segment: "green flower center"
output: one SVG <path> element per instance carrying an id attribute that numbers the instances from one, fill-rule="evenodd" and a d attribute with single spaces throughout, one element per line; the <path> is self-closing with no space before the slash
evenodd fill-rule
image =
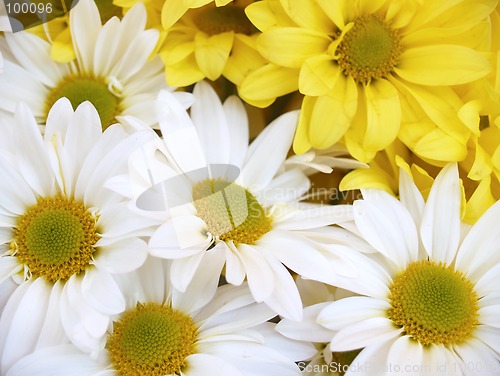
<path id="1" fill-rule="evenodd" d="M 195 343 L 197 336 L 197 327 L 190 316 L 173 308 L 153 303 L 142 304 L 138 303 L 135 309 L 128 311 L 117 321 L 113 325 L 113 332 L 109 337 L 106 345 L 113 367 L 120 376 L 152 376 L 175 375 L 179 374 L 184 366 L 186 357 L 195 352 Z"/>
<path id="2" fill-rule="evenodd" d="M 67 280 L 73 275 L 82 272 L 92 259 L 92 255 L 95 250 L 94 246 L 99 238 L 96 229 L 96 219 L 86 208 L 83 204 L 60 196 L 45 198 L 40 198 L 37 203 L 26 211 L 23 215 L 19 217 L 15 232 L 15 240 L 13 246 L 15 250 L 15 254 L 28 269 L 31 274 L 36 277 L 42 277 L 53 283 L 59 280 Z"/>
<path id="3" fill-rule="evenodd" d="M 231 240 L 235 243 L 253 244 L 272 228 L 272 221 L 264 209 L 253 195 L 246 189 L 234 183 L 221 179 L 206 179 L 196 184 L 193 188 L 193 193 L 194 205 L 200 218 L 204 220 L 210 233 L 222 241 L 227 241 Z"/>
<path id="4" fill-rule="evenodd" d="M 393 70 L 399 61 L 402 51 L 399 32 L 389 27 L 387 23 L 375 15 L 365 15 L 357 18 L 354 22 L 352 28 L 343 35 L 342 39 L 337 48 L 336 53 L 339 65 L 345 74 L 352 76 L 355 81 L 359 83 L 368 84 L 370 80 L 388 76 Z"/>
<path id="5" fill-rule="evenodd" d="M 399 327 L 403 327 L 403 333 L 409 335 L 424 345 L 435 344 L 441 344 L 448 345 L 461 343 L 469 338 L 478 323 L 478 298 L 470 281 L 451 267 L 447 267 L 441 263 L 437 265 L 431 261 L 423 260 L 412 263 L 402 272 L 396 275 L 390 290 L 390 299 L 392 307 L 389 311 L 389 318 Z"/>
<path id="6" fill-rule="evenodd" d="M 104 130 L 116 121 L 115 118 L 121 111 L 119 98 L 109 91 L 108 86 L 103 79 L 91 77 L 73 76 L 69 76 L 62 80 L 49 94 L 46 105 L 47 115 L 50 109 L 56 101 L 63 97 L 68 98 L 75 110 L 79 105 L 85 101 L 90 101 L 96 109 L 99 115 Z"/>
<path id="7" fill-rule="evenodd" d="M 256 31 L 252 24 L 248 19 L 244 11 L 244 8 L 239 6 L 229 5 L 222 7 L 216 7 L 212 4 L 210 4 L 197 10 L 193 10 L 193 21 L 200 30 L 211 36 L 231 31 L 242 34 L 250 35 Z"/>

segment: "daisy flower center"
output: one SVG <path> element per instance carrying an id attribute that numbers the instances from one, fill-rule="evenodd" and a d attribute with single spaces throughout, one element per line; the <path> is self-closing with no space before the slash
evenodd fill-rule
<path id="1" fill-rule="evenodd" d="M 392 307 L 389 311 L 389 317 L 398 327 L 402 327 L 405 334 L 409 335 L 424 345 L 435 344 L 442 344 L 447 345 L 460 343 L 469 338 L 478 323 L 478 298 L 471 282 L 460 273 L 441 263 L 436 264 L 428 259 L 411 263 L 403 272 L 396 275 L 390 290 L 390 299 Z"/>
<path id="2" fill-rule="evenodd" d="M 229 5 L 222 7 L 214 7 L 212 4 L 197 11 L 193 19 L 194 22 L 200 30 L 211 36 L 231 31 L 242 34 L 251 35 L 254 30 L 252 23 L 248 19 L 242 7 Z"/>
<path id="3" fill-rule="evenodd" d="M 90 101 L 94 106 L 98 112 L 102 125 L 103 129 L 105 129 L 115 122 L 115 118 L 120 112 L 120 103 L 119 98 L 109 91 L 108 86 L 105 81 L 101 78 L 78 76 L 69 76 L 64 79 L 49 93 L 46 104 L 46 112 L 47 114 L 55 102 L 62 97 L 68 98 L 71 103 L 74 110 L 85 101 Z"/>
<path id="4" fill-rule="evenodd" d="M 195 352 L 195 343 L 197 336 L 197 327 L 190 316 L 173 308 L 153 303 L 142 304 L 138 303 L 135 309 L 128 311 L 117 321 L 113 325 L 113 332 L 108 339 L 106 346 L 113 366 L 119 375 L 131 376 L 136 375 L 151 376 L 176 375 L 181 373 L 181 369 L 185 366 L 185 358 Z"/>
<path id="5" fill-rule="evenodd" d="M 204 220 L 210 233 L 222 241 L 228 241 L 232 240 L 235 244 L 241 243 L 246 244 L 253 244 L 272 228 L 272 221 L 258 201 L 248 190 L 234 183 L 231 183 L 223 179 L 206 179 L 194 185 L 193 190 L 194 205 L 200 218 Z"/>
<path id="6" fill-rule="evenodd" d="M 40 276 L 53 283 L 59 280 L 67 280 L 73 275 L 82 272 L 91 261 L 95 243 L 99 238 L 96 231 L 96 219 L 83 204 L 60 196 L 40 198 L 36 204 L 30 208 L 19 218 L 15 232 L 14 246 L 16 255 L 22 263 L 26 266 L 31 274 L 36 277 Z"/>
<path id="7" fill-rule="evenodd" d="M 339 34 L 342 39 L 339 44 L 336 50 L 340 67 L 346 75 L 351 75 L 356 82 L 366 84 L 375 79 L 388 76 L 393 70 L 399 61 L 402 50 L 399 32 L 389 27 L 387 23 L 375 15 L 365 15 L 357 18 L 354 22 L 352 28 L 343 35 Z"/>

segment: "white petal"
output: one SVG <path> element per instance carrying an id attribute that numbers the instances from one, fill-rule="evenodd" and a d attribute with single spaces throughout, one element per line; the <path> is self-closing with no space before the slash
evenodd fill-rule
<path id="1" fill-rule="evenodd" d="M 194 354 L 186 357 L 186 367 L 184 371 L 181 371 L 181 376 L 215 375 L 222 376 L 244 376 L 244 374 L 227 362 L 217 357 L 204 354 Z"/>
<path id="2" fill-rule="evenodd" d="M 68 344 L 45 348 L 28 355 L 20 360 L 12 366 L 6 376 L 30 376 L 34 375 L 41 376 L 61 376 L 65 375 L 80 376 L 91 376 L 104 375 L 98 372 L 105 370 L 106 364 L 101 364 L 93 359 L 87 354 L 80 352 L 75 346 Z"/>
<path id="3" fill-rule="evenodd" d="M 383 317 L 387 315 L 387 311 L 390 307 L 389 303 L 382 300 L 366 297 L 349 297 L 333 302 L 321 311 L 318 316 L 318 323 L 332 330 L 340 330 L 344 327 L 354 325 L 358 323 L 372 318 Z"/>
<path id="4" fill-rule="evenodd" d="M 249 140 L 248 119 L 244 106 L 240 99 L 234 96 L 231 96 L 224 102 L 223 107 L 226 117 L 227 125 L 228 125 L 227 130 L 229 134 L 230 146 L 230 163 L 241 169 L 247 152 Z"/>
<path id="5" fill-rule="evenodd" d="M 421 223 L 422 215 L 425 203 L 421 193 L 418 189 L 410 176 L 402 169 L 400 169 L 399 191 L 400 199 L 401 203 L 405 206 L 412 216 L 415 223 L 418 225 Z"/>
<path id="6" fill-rule="evenodd" d="M 228 243 L 222 243 L 226 245 L 225 251 L 226 263 L 226 272 L 225 277 L 227 282 L 233 285 L 238 286 L 242 283 L 246 275 L 245 268 L 241 259 L 240 252 L 233 242 L 229 241 Z"/>
<path id="7" fill-rule="evenodd" d="M 1 373 L 4 374 L 14 362 L 31 352 L 35 349 L 36 343 L 45 319 L 47 307 L 51 290 L 51 286 L 43 278 L 38 278 L 33 281 L 25 282 L 19 286 L 9 299 L 0 319 L 0 355 L 0 361 Z"/>
<path id="8" fill-rule="evenodd" d="M 386 372 L 388 367 L 387 360 L 388 353 L 392 346 L 392 341 L 386 341 L 374 344 L 363 349 L 353 361 L 344 376 L 386 376 Z"/>
<path id="9" fill-rule="evenodd" d="M 170 280 L 173 286 L 182 292 L 185 292 L 188 286 L 191 282 L 196 272 L 200 270 L 200 266 L 206 254 L 204 250 L 191 256 L 182 258 L 174 259 L 171 264 L 170 275 Z"/>
<path id="10" fill-rule="evenodd" d="M 46 317 L 36 344 L 35 351 L 46 347 L 55 346 L 69 341 L 62 326 L 60 315 L 60 302 L 63 286 L 63 282 L 57 281 L 52 287 L 46 311 Z"/>
<path id="11" fill-rule="evenodd" d="M 100 269 L 104 270 L 109 273 L 124 273 L 132 271 L 140 267 L 145 261 L 148 254 L 147 245 L 143 239 L 136 238 L 129 239 L 118 241 L 108 246 L 100 247 L 96 257 L 95 256 L 94 264 Z"/>
<path id="12" fill-rule="evenodd" d="M 341 329 L 333 338 L 330 344 L 330 347 L 333 352 L 340 351 L 349 351 L 369 346 L 378 343 L 388 341 L 400 335 L 402 329 L 396 329 L 391 321 L 384 317 L 375 317 L 360 322 Z"/>
<path id="13" fill-rule="evenodd" d="M 205 253 L 203 259 L 203 263 L 199 269 L 200 273 L 195 273 L 189 285 L 184 293 L 179 293 L 175 289 L 172 293 L 172 306 L 184 312 L 194 312 L 204 306 L 212 299 L 216 292 L 221 272 L 224 265 L 225 259 L 224 249 L 225 247 L 224 243 L 220 243 Z"/>
<path id="14" fill-rule="evenodd" d="M 178 258 L 190 256 L 202 250 L 206 250 L 210 244 L 211 238 L 206 232 L 206 224 L 202 219 L 196 216 L 182 216 L 175 217 L 161 225 L 154 233 L 149 242 L 149 247 L 150 253 L 158 257 L 169 258 Z"/>
<path id="15" fill-rule="evenodd" d="M 498 354 L 496 354 L 488 347 L 476 339 L 470 339 L 464 343 L 454 346 L 454 349 L 457 355 L 458 367 L 465 375 L 470 376 L 496 375 L 500 374 L 500 363 L 498 359 Z"/>
<path id="16" fill-rule="evenodd" d="M 81 286 L 83 296 L 86 302 L 94 309 L 101 313 L 111 315 L 120 313 L 125 310 L 125 299 L 119 288 L 118 284 L 108 272 L 95 268 L 88 268 L 83 278 Z"/>
<path id="17" fill-rule="evenodd" d="M 263 255 L 266 250 L 256 246 L 252 246 L 244 244 L 241 244 L 237 246 L 240 253 L 240 256 L 245 269 L 249 286 L 253 296 L 257 302 L 261 302 L 267 299 L 273 293 L 275 277 L 274 276 L 273 271 L 269 266 L 266 259 Z"/>
<path id="18" fill-rule="evenodd" d="M 105 342 L 105 333 L 110 321 L 109 317 L 100 313 L 85 303 L 82 295 L 81 286 L 81 278 L 73 275 L 66 283 L 63 289 L 61 297 L 61 311 L 60 313 L 63 326 L 67 335 L 71 340 L 71 342 L 81 350 L 87 352 L 99 351 L 104 348 Z"/>
<path id="19" fill-rule="evenodd" d="M 500 264 L 497 264 L 480 277 L 479 281 L 475 284 L 474 289 L 481 298 L 489 294 L 493 293 L 498 292 L 498 287 L 500 284 Z"/>
<path id="20" fill-rule="evenodd" d="M 378 204 L 372 203 L 372 200 L 359 200 L 353 203 L 355 222 L 364 239 L 368 241 L 372 246 L 398 266 L 403 267 L 408 263 L 416 259 L 418 251 L 418 241 L 417 230 L 413 219 L 407 210 L 402 206 L 400 202 L 385 192 L 381 191 L 377 192 L 378 198 Z"/>
<path id="21" fill-rule="evenodd" d="M 23 270 L 23 265 L 18 261 L 20 260 L 16 257 L 4 256 L 0 258 L 0 284 L 4 283 L 5 280 L 9 278 L 13 275 Z"/>
<path id="22" fill-rule="evenodd" d="M 102 27 L 98 8 L 94 1 L 87 0 L 81 0 L 70 12 L 70 24 L 72 39 L 77 59 L 81 66 L 81 69 L 86 72 L 93 72 L 93 62 L 94 50 L 96 43 L 97 37 Z"/>
<path id="23" fill-rule="evenodd" d="M 500 329 L 492 327 L 486 325 L 482 325 L 477 327 L 475 331 L 475 335 L 479 340 L 492 349 L 498 353 L 500 353 Z"/>
<path id="24" fill-rule="evenodd" d="M 10 50 L 15 56 L 18 61 L 24 66 L 26 70 L 35 74 L 38 79 L 45 85 L 54 88 L 57 84 L 67 72 L 64 65 L 57 63 L 50 58 L 50 44 L 37 36 L 30 33 L 15 33 L 17 34 L 6 33 L 5 38 L 9 46 Z"/>
<path id="25" fill-rule="evenodd" d="M 460 237 L 460 221 L 461 199 L 461 191 L 457 166 L 456 164 L 447 164 L 442 170 L 436 178 L 430 192 L 424 209 L 420 231 L 422 242 L 428 254 L 436 261 L 441 261 L 450 265 L 456 254 Z"/>
<path id="26" fill-rule="evenodd" d="M 465 273 L 470 278 L 474 280 L 481 278 L 488 270 L 491 266 L 500 262 L 500 229 L 498 225 L 498 219 L 500 216 L 500 201 L 498 201 L 483 214 L 470 230 L 460 246 L 457 256 L 455 268 Z"/>
<path id="27" fill-rule="evenodd" d="M 390 367 L 387 373 L 389 375 L 401 374 L 401 370 L 404 370 L 405 375 L 415 375 L 419 376 L 425 374 L 424 372 L 426 365 L 431 367 L 435 365 L 428 365 L 423 364 L 423 353 L 424 349 L 422 345 L 408 336 L 403 336 L 395 340 L 388 354 L 387 362 Z"/>
<path id="28" fill-rule="evenodd" d="M 483 324 L 489 325 L 493 327 L 500 328 L 500 304 L 496 304 L 498 305 L 491 305 L 484 307 L 480 308 L 478 314 L 479 312 L 480 322 Z"/>
<path id="29" fill-rule="evenodd" d="M 290 112 L 280 116 L 264 129 L 249 147 L 245 164 L 242 170 L 241 179 L 242 185 L 251 189 L 256 192 L 267 186 L 283 163 L 290 148 L 297 123 L 298 117 L 298 112 Z"/>
<path id="30" fill-rule="evenodd" d="M 41 134 L 35 119 L 30 110 L 25 104 L 21 103 L 16 110 L 16 119 L 18 126 L 16 127 L 15 136 L 16 145 L 18 149 L 16 154 L 19 165 L 19 170 L 26 179 L 35 192 L 42 196 L 49 195 L 54 179 L 53 175 L 50 170 L 50 165 L 46 148 L 43 142 Z"/>
<path id="31" fill-rule="evenodd" d="M 317 323 L 317 317 L 322 310 L 330 304 L 330 302 L 324 302 L 305 308 L 303 312 L 303 317 L 301 321 L 294 321 L 287 319 L 283 319 L 277 324 L 276 329 L 277 331 L 285 336 L 296 340 L 318 342 L 328 342 L 332 339 L 334 332 Z"/>
<path id="32" fill-rule="evenodd" d="M 228 130 L 229 124 L 227 123 L 224 111 L 220 100 L 214 90 L 208 83 L 201 81 L 193 88 L 193 93 L 195 100 L 191 108 L 191 117 L 199 136 L 201 145 L 205 153 L 206 160 L 208 164 L 227 164 L 231 163 L 230 159 L 231 143 Z"/>
<path id="33" fill-rule="evenodd" d="M 353 211 L 351 205 L 319 205 L 312 204 L 300 206 L 298 210 L 291 212 L 287 218 L 275 224 L 277 228 L 288 230 L 303 230 L 336 224 L 342 222 L 353 220 Z"/>
<path id="34" fill-rule="evenodd" d="M 287 269 L 276 259 L 273 256 L 267 257 L 268 263 L 274 274 L 274 289 L 271 295 L 265 301 L 266 304 L 278 314 L 286 318 L 297 321 L 301 321 L 303 312 L 301 299 L 294 281 Z"/>
<path id="35" fill-rule="evenodd" d="M 319 250 L 314 247 L 314 244 L 304 237 L 283 231 L 272 231 L 263 236 L 257 243 L 266 252 L 275 257 L 282 263 L 293 271 L 306 278 L 321 281 L 327 283 L 332 281 L 332 270 L 328 261 Z"/>

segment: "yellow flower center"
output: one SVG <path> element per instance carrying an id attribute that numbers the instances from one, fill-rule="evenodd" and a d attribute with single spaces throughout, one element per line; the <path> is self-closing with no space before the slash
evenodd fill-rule
<path id="1" fill-rule="evenodd" d="M 20 216 L 16 227 L 14 240 L 15 254 L 28 269 L 31 274 L 36 277 L 42 277 L 53 283 L 59 280 L 67 280 L 73 275 L 82 272 L 92 259 L 95 244 L 99 238 L 96 229 L 96 219 L 86 208 L 83 204 L 61 196 L 40 198 L 37 203 Z"/>
<path id="2" fill-rule="evenodd" d="M 222 241 L 227 241 L 231 240 L 235 243 L 253 244 L 272 228 L 272 221 L 264 209 L 253 195 L 246 189 L 234 183 L 221 179 L 206 179 L 196 184 L 193 188 L 193 193 L 194 205 L 200 218 L 204 220 L 210 233 Z"/>
<path id="3" fill-rule="evenodd" d="M 211 36 L 231 31 L 242 34 L 250 35 L 256 31 L 252 24 L 248 19 L 244 11 L 243 7 L 230 4 L 222 7 L 215 7 L 212 3 L 199 9 L 193 10 L 193 21 L 200 30 Z"/>
<path id="4" fill-rule="evenodd" d="M 340 67 L 346 75 L 351 75 L 356 82 L 366 84 L 375 79 L 388 76 L 393 70 L 399 61 L 402 50 L 400 43 L 400 36 L 397 30 L 390 28 L 388 24 L 376 15 L 365 15 L 357 18 L 354 22 L 352 27 L 342 38 L 336 50 L 337 59 Z"/>
<path id="5" fill-rule="evenodd" d="M 85 101 L 90 101 L 96 109 L 99 115 L 103 129 L 116 122 L 115 118 L 121 111 L 119 98 L 109 91 L 108 86 L 103 79 L 94 77 L 76 76 L 69 76 L 64 79 L 49 93 L 46 104 L 46 114 L 59 98 L 67 97 L 75 110 L 79 105 Z"/>
<path id="6" fill-rule="evenodd" d="M 195 352 L 195 342 L 197 338 L 197 327 L 190 316 L 173 308 L 153 303 L 142 304 L 138 303 L 135 309 L 128 311 L 117 321 L 113 323 L 113 332 L 108 338 L 106 345 L 113 367 L 120 376 L 152 376 L 175 375 L 179 374 L 184 366 L 186 357 Z"/>
<path id="7" fill-rule="evenodd" d="M 441 263 L 437 265 L 433 261 L 424 260 L 411 263 L 406 269 L 395 276 L 390 291 L 390 299 L 392 307 L 389 311 L 389 317 L 397 327 L 403 327 L 403 333 L 411 336 L 423 345 L 436 344 L 448 345 L 461 343 L 469 338 L 478 323 L 478 298 L 471 282 L 460 273 Z"/>

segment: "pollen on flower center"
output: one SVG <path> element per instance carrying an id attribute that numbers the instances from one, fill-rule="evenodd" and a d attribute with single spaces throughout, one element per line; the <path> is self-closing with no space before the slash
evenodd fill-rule
<path id="1" fill-rule="evenodd" d="M 46 103 L 46 112 L 47 114 L 55 102 L 62 97 L 68 98 L 75 110 L 79 105 L 85 101 L 90 101 L 96 109 L 99 115 L 103 129 L 116 122 L 115 118 L 120 112 L 120 103 L 119 98 L 109 91 L 108 86 L 104 80 L 100 78 L 81 76 L 68 76 L 63 79 L 48 95 Z"/>
<path id="2" fill-rule="evenodd" d="M 23 215 L 18 218 L 14 240 L 15 254 L 28 269 L 31 274 L 36 277 L 42 277 L 53 283 L 59 280 L 67 280 L 73 275 L 82 272 L 92 259 L 92 255 L 95 249 L 94 245 L 99 238 L 96 229 L 96 219 L 86 208 L 83 204 L 61 196 L 40 198 L 37 203 L 26 211 Z"/>
<path id="3" fill-rule="evenodd" d="M 194 205 L 200 218 L 204 220 L 211 234 L 223 241 L 227 241 L 231 240 L 235 243 L 253 244 L 272 228 L 272 223 L 271 219 L 255 197 L 246 189 L 234 183 L 221 179 L 206 179 L 196 184 L 193 188 L 193 193 Z"/>
<path id="4" fill-rule="evenodd" d="M 180 374 L 182 369 L 185 365 L 185 358 L 195 352 L 195 343 L 197 336 L 197 327 L 190 316 L 171 307 L 152 303 L 142 304 L 138 303 L 136 308 L 126 312 L 119 320 L 113 323 L 113 332 L 108 338 L 106 346 L 113 367 L 120 376 L 152 376 L 175 375 Z"/>
<path id="5" fill-rule="evenodd" d="M 207 5 L 199 10 L 195 10 L 193 21 L 200 30 L 206 33 L 210 36 L 226 32 L 233 31 L 240 34 L 251 35 L 255 29 L 252 24 L 248 19 L 242 7 L 229 5 L 222 7 L 215 7 L 212 5 Z"/>
<path id="6" fill-rule="evenodd" d="M 405 334 L 409 335 L 424 345 L 435 344 L 441 344 L 448 345 L 461 343 L 470 337 L 478 322 L 478 298 L 471 282 L 460 273 L 442 264 L 436 264 L 427 260 L 423 260 L 412 263 L 402 272 L 396 275 L 390 290 L 390 299 L 392 307 L 389 311 L 389 317 L 398 327 L 402 327 Z"/>
<path id="7" fill-rule="evenodd" d="M 399 61 L 402 50 L 400 43 L 400 36 L 398 31 L 389 27 L 387 23 L 375 15 L 365 15 L 357 18 L 354 22 L 352 28 L 343 35 L 339 34 L 342 38 L 336 50 L 337 59 L 340 67 L 345 74 L 352 76 L 355 81 L 359 83 L 368 84 L 371 80 L 388 76 L 393 70 Z"/>

